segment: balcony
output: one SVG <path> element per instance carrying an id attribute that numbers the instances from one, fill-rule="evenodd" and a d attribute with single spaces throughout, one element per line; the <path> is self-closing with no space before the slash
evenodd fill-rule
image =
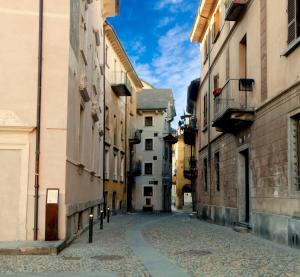
<path id="1" fill-rule="evenodd" d="M 131 84 L 127 75 L 127 73 L 116 71 L 112 72 L 110 72 L 110 80 L 112 89 L 118 97 L 119 96 L 131 96 L 132 94 L 132 88 Z"/>
<path id="2" fill-rule="evenodd" d="M 139 144 L 141 141 L 141 136 L 142 130 L 136 130 L 136 132 L 135 130 L 131 136 L 130 135 L 129 142 L 131 144 Z"/>
<path id="3" fill-rule="evenodd" d="M 234 133 L 240 131 L 240 130 L 249 126 L 253 123 L 254 119 L 255 108 L 253 104 L 253 96 L 252 96 L 254 80 L 252 79 L 229 79 L 223 88 L 214 90 L 215 99 L 214 100 L 214 116 L 213 127 L 216 127 L 217 131 L 230 133 Z"/>
<path id="4" fill-rule="evenodd" d="M 140 161 L 135 161 L 137 162 L 132 162 L 131 170 L 130 168 L 128 172 L 128 177 L 132 177 L 141 176 L 142 174 L 142 162 Z"/>
<path id="5" fill-rule="evenodd" d="M 248 4 L 248 0 L 227 0 L 225 3 L 226 9 L 225 16 L 225 20 L 228 21 L 237 21 L 246 8 L 247 4 Z"/>
<path id="6" fill-rule="evenodd" d="M 194 156 L 190 157 L 185 157 L 184 162 L 184 177 L 191 180 L 192 179 L 196 176 L 196 160 Z"/>
<path id="7" fill-rule="evenodd" d="M 194 116 L 191 116 L 185 119 L 185 123 L 182 128 L 183 128 L 184 134 L 184 140 L 185 144 L 190 145 L 195 145 L 196 135 L 197 132 L 196 119 Z"/>

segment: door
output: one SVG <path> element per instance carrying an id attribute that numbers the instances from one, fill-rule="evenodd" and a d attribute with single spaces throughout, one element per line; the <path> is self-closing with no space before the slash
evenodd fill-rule
<path id="1" fill-rule="evenodd" d="M 247 149 L 240 152 L 242 157 L 241 170 L 242 177 L 241 180 L 242 180 L 241 185 L 241 194 L 240 194 L 242 205 L 242 211 L 241 215 L 240 220 L 244 222 L 249 223 L 250 219 L 250 188 L 249 159 L 249 150 Z"/>
<path id="2" fill-rule="evenodd" d="M 112 210 L 115 211 L 116 209 L 116 192 L 113 192 L 112 201 Z"/>

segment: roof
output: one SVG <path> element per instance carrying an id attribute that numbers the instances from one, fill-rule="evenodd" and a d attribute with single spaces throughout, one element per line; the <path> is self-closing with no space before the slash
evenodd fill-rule
<path id="1" fill-rule="evenodd" d="M 208 27 L 208 21 L 212 15 L 216 6 L 218 1 L 216 0 L 203 0 L 198 10 L 196 18 L 193 27 L 190 37 L 192 42 L 202 42 L 205 33 Z"/>
<path id="2" fill-rule="evenodd" d="M 137 109 L 140 110 L 154 110 L 169 109 L 171 113 L 172 114 L 170 114 L 172 118 L 176 115 L 175 106 L 172 90 L 170 89 L 142 89 L 137 95 Z"/>
<path id="3" fill-rule="evenodd" d="M 127 72 L 129 77 L 131 78 L 137 88 L 140 89 L 144 86 L 143 85 L 136 72 L 130 60 L 127 55 L 125 50 L 115 31 L 112 26 L 107 22 L 104 23 L 105 34 L 107 38 L 110 42 L 115 51 Z"/>

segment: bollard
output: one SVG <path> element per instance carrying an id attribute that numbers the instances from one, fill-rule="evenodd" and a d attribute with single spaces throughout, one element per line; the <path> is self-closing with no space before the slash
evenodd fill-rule
<path id="1" fill-rule="evenodd" d="M 100 228 L 102 231 L 103 227 L 103 210 L 101 210 L 100 213 Z"/>
<path id="2" fill-rule="evenodd" d="M 89 243 L 92 243 L 93 241 L 93 214 L 90 214 L 89 217 Z"/>
<path id="3" fill-rule="evenodd" d="M 106 217 L 106 209 L 107 211 L 106 207 L 106 203 L 104 201 L 104 205 L 103 208 L 104 214 L 103 213 L 104 216 L 104 220 Z"/>
<path id="4" fill-rule="evenodd" d="M 111 209 L 107 208 L 107 223 L 109 223 L 110 219 L 110 210 Z"/>

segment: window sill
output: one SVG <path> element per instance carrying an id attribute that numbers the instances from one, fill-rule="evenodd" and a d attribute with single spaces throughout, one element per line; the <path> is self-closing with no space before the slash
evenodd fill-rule
<path id="1" fill-rule="evenodd" d="M 289 44 L 287 48 L 282 54 L 281 56 L 285 56 L 286 57 L 290 55 L 295 49 L 299 47 L 300 43 L 300 37 L 298 37 L 298 38 Z"/>

